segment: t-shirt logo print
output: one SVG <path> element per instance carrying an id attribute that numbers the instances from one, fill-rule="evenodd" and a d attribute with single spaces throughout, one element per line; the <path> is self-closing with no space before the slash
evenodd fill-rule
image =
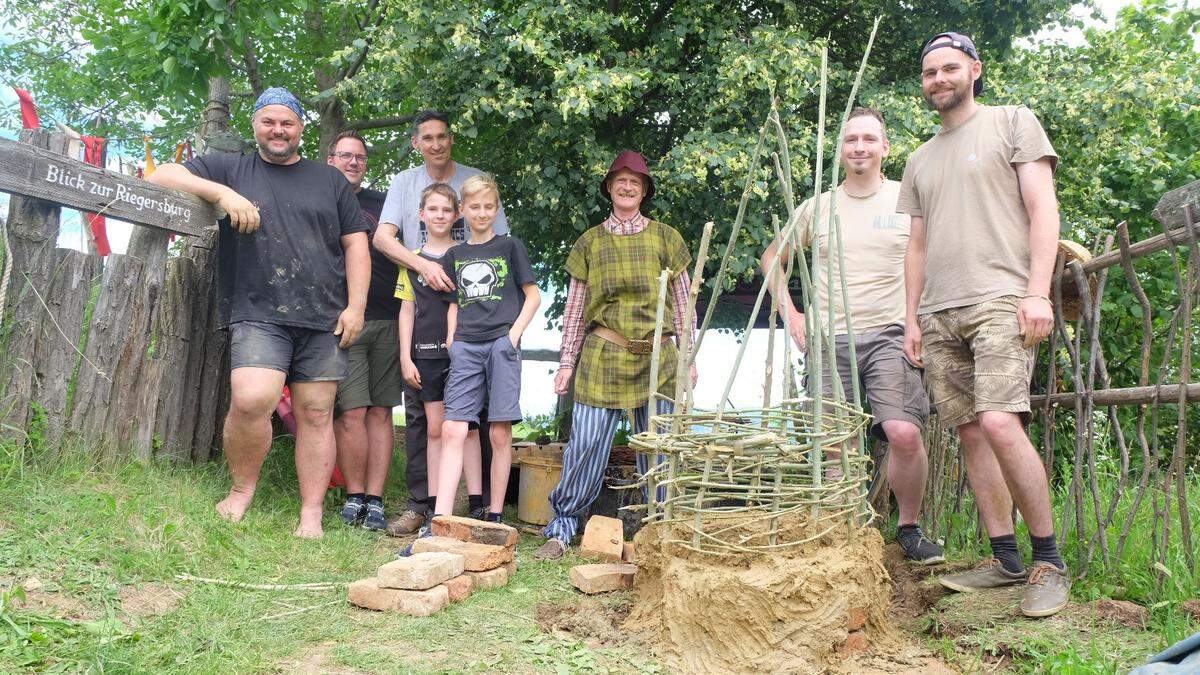
<path id="1" fill-rule="evenodd" d="M 461 304 L 468 304 L 474 302 L 488 300 L 501 300 L 500 295 L 496 291 L 504 282 L 507 276 L 507 264 L 503 258 L 486 259 L 463 261 L 462 265 L 458 270 L 458 285 L 462 292 Z"/>

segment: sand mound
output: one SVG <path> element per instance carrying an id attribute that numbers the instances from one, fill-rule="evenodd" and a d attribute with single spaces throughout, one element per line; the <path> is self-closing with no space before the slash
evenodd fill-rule
<path id="1" fill-rule="evenodd" d="M 891 589 L 883 563 L 883 541 L 877 530 L 868 527 L 851 531 L 843 526 L 806 545 L 771 554 L 728 554 L 717 556 L 697 553 L 676 544 L 666 543 L 666 528 L 652 525 L 642 530 L 635 538 L 639 569 L 635 582 L 636 601 L 623 629 L 646 635 L 657 647 L 663 662 L 674 672 L 824 672 L 843 658 L 850 630 L 864 623 L 872 644 L 891 640 L 886 617 Z M 786 524 L 789 535 L 806 528 L 802 519 Z"/>

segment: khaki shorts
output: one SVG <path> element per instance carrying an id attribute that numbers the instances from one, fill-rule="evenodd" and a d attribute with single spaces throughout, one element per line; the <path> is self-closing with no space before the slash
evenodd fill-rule
<path id="1" fill-rule="evenodd" d="M 402 403 L 402 382 L 398 357 L 398 323 L 391 320 L 372 320 L 365 322 L 362 332 L 357 339 L 348 349 L 348 374 L 338 387 L 335 412 L 340 415 L 344 411 L 365 407 L 395 407 Z"/>
<path id="2" fill-rule="evenodd" d="M 1029 387 L 1034 365 L 1035 350 L 1024 348 L 1015 314 L 1020 300 L 1017 296 L 1003 296 L 979 304 L 948 309 L 919 316 L 923 337 L 922 359 L 925 365 L 927 381 L 939 419 L 944 426 L 954 427 L 975 421 L 982 411 L 1019 412 L 1026 425 L 1030 418 Z"/>
<path id="3" fill-rule="evenodd" d="M 881 440 L 887 440 L 882 428 L 883 421 L 905 420 L 924 430 L 929 411 L 929 406 L 920 371 L 908 362 L 903 353 L 903 327 L 894 324 L 881 330 L 863 332 L 855 335 L 855 355 L 857 360 L 860 392 L 873 417 L 871 433 Z M 835 339 L 838 368 L 846 401 L 853 401 L 849 345 L 847 335 L 838 335 Z M 832 380 L 827 371 L 822 380 L 823 397 L 829 399 L 835 396 Z"/>

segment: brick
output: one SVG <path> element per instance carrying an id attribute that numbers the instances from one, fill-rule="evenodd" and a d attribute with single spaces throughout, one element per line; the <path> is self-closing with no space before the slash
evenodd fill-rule
<path id="1" fill-rule="evenodd" d="M 1200 621 L 1200 598 L 1184 601 L 1180 606 L 1181 611 L 1195 621 Z"/>
<path id="2" fill-rule="evenodd" d="M 622 549 L 621 562 L 630 563 L 635 563 L 636 560 L 635 555 L 635 548 L 633 542 L 624 542 Z"/>
<path id="3" fill-rule="evenodd" d="M 481 571 L 468 571 L 467 574 L 472 577 L 475 590 L 485 590 L 502 587 L 506 585 L 509 579 L 507 570 L 503 567 L 499 567 L 491 570 Z"/>
<path id="4" fill-rule="evenodd" d="M 849 633 L 845 641 L 838 645 L 836 649 L 837 654 L 843 658 L 847 658 L 854 654 L 866 651 L 870 646 L 870 641 L 866 632 L 862 630 L 857 630 Z"/>
<path id="5" fill-rule="evenodd" d="M 474 581 L 470 574 L 465 573 L 450 579 L 441 584 L 448 590 L 449 599 L 451 603 L 459 602 L 469 597 L 472 593 L 474 589 Z"/>
<path id="6" fill-rule="evenodd" d="M 510 582 L 515 576 L 518 568 L 517 564 L 518 563 L 514 560 L 501 566 L 501 569 L 504 569 L 507 573 L 507 578 Z"/>
<path id="7" fill-rule="evenodd" d="M 853 607 L 848 610 L 847 625 L 847 630 L 852 632 L 864 628 L 869 617 L 866 609 L 859 607 Z"/>
<path id="8" fill-rule="evenodd" d="M 397 559 L 384 565 L 379 568 L 377 577 L 380 586 L 386 588 L 409 590 L 423 590 L 431 588 L 461 574 L 464 570 L 465 561 L 462 555 L 445 552 L 424 552 Z"/>
<path id="9" fill-rule="evenodd" d="M 610 562 L 621 562 L 623 547 L 623 522 L 619 519 L 603 516 L 592 516 L 586 524 L 583 537 L 580 546 L 580 556 L 584 558 L 594 558 Z"/>
<path id="10" fill-rule="evenodd" d="M 433 519 L 431 528 L 434 535 L 452 538 L 462 541 L 513 548 L 517 544 L 519 534 L 516 529 L 508 525 L 482 521 L 470 518 L 448 515 L 440 515 Z"/>
<path id="11" fill-rule="evenodd" d="M 417 617 L 427 616 L 442 609 L 449 604 L 449 592 L 443 585 L 425 590 L 402 590 L 379 587 L 378 579 L 373 577 L 352 582 L 348 588 L 348 598 L 351 603 L 357 606 L 378 611 L 395 611 Z"/>
<path id="12" fill-rule="evenodd" d="M 570 581 L 574 587 L 586 594 L 594 594 L 632 588 L 637 566 L 625 563 L 604 563 L 602 564 L 586 564 L 573 567 L 569 573 Z"/>
<path id="13" fill-rule="evenodd" d="M 461 541 L 447 537 L 434 536 L 417 539 L 413 542 L 413 553 L 437 551 L 459 554 L 464 558 L 464 566 L 466 571 L 484 571 L 494 569 L 508 562 L 512 561 L 514 553 L 513 549 L 505 547 Z"/>

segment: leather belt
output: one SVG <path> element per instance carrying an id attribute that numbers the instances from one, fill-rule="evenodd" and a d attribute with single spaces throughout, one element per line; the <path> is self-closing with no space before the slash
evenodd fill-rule
<path id="1" fill-rule="evenodd" d="M 620 347 L 631 354 L 638 355 L 650 355 L 653 350 L 653 342 L 649 339 L 628 339 L 617 332 L 608 328 L 601 326 L 595 326 L 591 332 L 601 338 Z M 664 335 L 661 340 L 665 342 L 669 340 L 671 336 Z"/>

